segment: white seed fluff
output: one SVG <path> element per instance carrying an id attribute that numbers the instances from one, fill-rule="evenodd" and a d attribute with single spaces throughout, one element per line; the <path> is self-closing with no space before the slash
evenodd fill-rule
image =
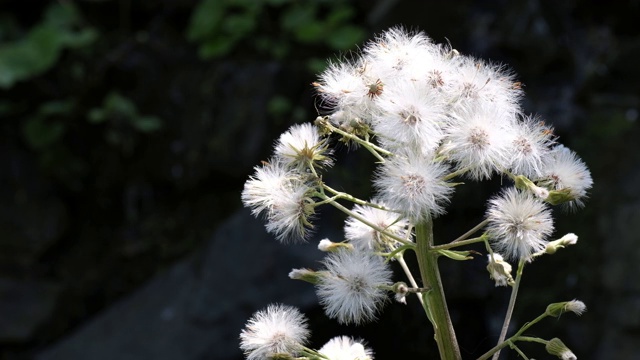
<path id="1" fill-rule="evenodd" d="M 333 338 L 322 347 L 318 352 L 326 357 L 330 360 L 373 360 L 373 351 L 370 349 L 365 347 L 361 340 L 354 340 L 353 338 L 346 336 L 339 336 Z"/>
<path id="2" fill-rule="evenodd" d="M 512 260 L 528 259 L 532 253 L 545 249 L 547 237 L 551 235 L 554 229 L 551 213 L 545 204 L 529 192 L 521 192 L 514 188 L 509 188 L 500 195 L 490 200 L 486 216 L 489 222 L 487 230 L 497 251 Z"/>
<path id="3" fill-rule="evenodd" d="M 345 222 L 345 226 L 344 230 L 346 239 L 355 246 L 364 248 L 373 251 L 391 251 L 399 246 L 400 243 L 372 228 L 366 224 L 353 217 L 349 217 Z M 380 209 L 362 205 L 356 205 L 352 211 L 369 222 L 385 230 L 389 233 L 404 239 L 407 239 L 407 233 L 408 221 L 395 212 Z M 385 204 L 376 200 L 371 200 L 372 203 L 385 207 Z"/>
<path id="4" fill-rule="evenodd" d="M 330 254 L 324 259 L 323 263 L 326 269 L 317 285 L 317 293 L 319 301 L 328 317 L 336 319 L 343 324 L 359 324 L 374 319 L 377 313 L 387 298 L 385 290 L 381 289 L 379 285 L 390 285 L 392 272 L 381 258 L 363 250 L 355 248 L 351 250 L 341 250 Z"/>
<path id="5" fill-rule="evenodd" d="M 296 308 L 278 304 L 271 304 L 267 309 L 256 312 L 249 320 L 240 335 L 240 347 L 249 360 L 265 360 L 270 358 L 273 354 L 280 353 L 284 353 L 295 356 L 302 345 L 306 342 L 310 332 L 307 328 L 307 321 L 303 314 Z"/>

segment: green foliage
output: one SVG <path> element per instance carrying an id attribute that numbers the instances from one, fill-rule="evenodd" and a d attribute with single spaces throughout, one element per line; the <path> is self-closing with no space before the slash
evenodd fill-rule
<path id="1" fill-rule="evenodd" d="M 153 132 L 161 128 L 162 123 L 159 118 L 152 116 L 144 116 L 139 114 L 136 105 L 129 99 L 116 92 L 111 92 L 104 99 L 102 107 L 91 109 L 88 114 L 88 122 L 96 124 L 112 121 L 118 123 L 124 123 L 129 125 L 138 131 L 144 133 Z"/>
<path id="2" fill-rule="evenodd" d="M 55 65 L 65 48 L 78 48 L 89 44 L 97 38 L 97 32 L 89 27 L 75 29 L 80 22 L 80 16 L 70 2 L 52 4 L 46 11 L 43 21 L 34 27 L 22 38 L 15 41 L 0 45 L 0 88 L 9 89 L 17 82 L 29 79 L 45 72 Z"/>
<path id="3" fill-rule="evenodd" d="M 191 41 L 199 44 L 199 54 L 202 59 L 218 58 L 227 55 L 242 45 L 278 58 L 286 57 L 290 52 L 292 41 L 302 44 L 327 46 L 332 50 L 346 50 L 361 42 L 365 36 L 365 31 L 361 28 L 350 24 L 355 15 L 355 11 L 351 5 L 342 1 L 323 1 L 303 2 L 291 0 L 202 0 L 193 12 L 187 31 L 187 38 Z M 272 14 L 277 14 L 272 19 Z"/>
<path id="4" fill-rule="evenodd" d="M 73 110 L 76 104 L 71 100 L 63 100 L 61 101 L 54 101 L 43 103 L 38 109 L 33 116 L 28 119 L 24 125 L 23 130 L 24 137 L 29 145 L 34 149 L 41 150 L 55 143 L 61 138 L 65 131 L 65 124 L 58 120 L 51 120 L 50 118 L 54 118 L 62 116 L 68 116 Z"/>

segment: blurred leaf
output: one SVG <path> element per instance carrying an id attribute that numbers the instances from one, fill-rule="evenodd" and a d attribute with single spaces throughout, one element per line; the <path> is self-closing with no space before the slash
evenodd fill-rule
<path id="1" fill-rule="evenodd" d="M 275 116 L 282 116 L 291 110 L 292 106 L 291 101 L 287 97 L 281 96 L 273 96 L 269 101 L 267 106 L 267 110 L 270 115 Z"/>
<path id="2" fill-rule="evenodd" d="M 348 23 L 348 21 L 352 19 L 355 14 L 355 10 L 353 8 L 346 6 L 340 6 L 333 9 L 328 16 L 326 20 L 327 25 L 332 27 L 340 25 L 344 23 Z"/>
<path id="3" fill-rule="evenodd" d="M 135 128 L 142 132 L 152 132 L 161 128 L 162 123 L 161 120 L 156 117 L 150 116 L 141 116 L 132 118 L 132 123 Z"/>
<path id="4" fill-rule="evenodd" d="M 362 28 L 355 26 L 349 25 L 345 25 L 345 26 L 338 28 L 328 35 L 327 42 L 333 49 L 338 50 L 346 50 L 351 48 L 355 45 L 361 43 L 365 38 L 365 32 Z"/>
<path id="5" fill-rule="evenodd" d="M 97 37 L 97 32 L 91 29 L 74 30 L 74 26 L 77 19 L 76 9 L 66 2 L 65 5 L 55 4 L 49 8 L 43 22 L 35 26 L 22 38 L 13 42 L 0 45 L 0 88 L 10 88 L 16 83 L 44 73 L 56 63 L 63 49 L 67 47 L 77 48 L 92 43 Z"/>
<path id="6" fill-rule="evenodd" d="M 283 29 L 292 32 L 295 36 L 297 30 L 313 22 L 317 22 L 316 15 L 316 6 L 312 4 L 307 4 L 289 7 L 282 16 L 281 25 Z"/>
<path id="7" fill-rule="evenodd" d="M 41 117 L 33 117 L 26 122 L 23 128 L 23 131 L 25 138 L 30 146 L 35 149 L 42 149 L 56 142 L 64 134 L 64 125 L 59 122 L 47 122 Z"/>
<path id="8" fill-rule="evenodd" d="M 161 128 L 162 122 L 159 118 L 152 116 L 146 116 L 140 115 L 134 102 L 115 91 L 108 94 L 103 101 L 102 108 L 94 108 L 89 111 L 87 115 L 88 122 L 95 124 L 99 124 L 110 120 L 121 121 L 128 123 L 135 129 L 141 132 L 147 133 L 152 132 Z M 120 136 L 116 133 L 107 136 L 108 141 L 117 143 Z"/>
<path id="9" fill-rule="evenodd" d="M 191 19 L 188 26 L 187 33 L 188 40 L 195 41 L 206 40 L 214 35 L 223 17 L 227 5 L 225 1 L 219 0 L 202 0 L 192 13 Z"/>
<path id="10" fill-rule="evenodd" d="M 65 128 L 64 124 L 59 121 L 53 121 L 49 119 L 54 116 L 67 116 L 71 114 L 75 107 L 75 101 L 68 99 L 66 100 L 53 101 L 42 104 L 36 111 L 34 116 L 27 120 L 23 128 L 23 133 L 28 144 L 35 149 L 41 149 L 49 146 L 59 140 L 64 133 Z"/>

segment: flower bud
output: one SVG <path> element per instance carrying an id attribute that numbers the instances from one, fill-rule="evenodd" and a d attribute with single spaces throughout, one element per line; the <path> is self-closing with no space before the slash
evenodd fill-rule
<path id="1" fill-rule="evenodd" d="M 549 304 L 545 312 L 549 316 L 557 317 L 564 313 L 568 312 L 572 312 L 579 316 L 586 311 L 586 305 L 582 301 L 576 300 L 572 300 L 572 301 Z"/>
<path id="2" fill-rule="evenodd" d="M 352 249 L 354 247 L 350 244 L 346 243 L 335 243 L 331 241 L 328 239 L 324 239 L 319 242 L 318 247 L 319 250 L 325 252 L 334 252 L 342 248 Z"/>
<path id="3" fill-rule="evenodd" d="M 557 338 L 553 338 L 546 344 L 545 348 L 548 353 L 554 355 L 563 360 L 577 360 L 577 357 L 572 352 L 561 340 Z"/>
<path id="4" fill-rule="evenodd" d="M 545 252 L 548 254 L 554 254 L 558 249 L 563 248 L 567 246 L 576 244 L 578 239 L 577 235 L 572 233 L 568 233 L 561 238 L 557 240 L 549 242 L 546 246 Z"/>
<path id="5" fill-rule="evenodd" d="M 308 282 L 312 284 L 317 284 L 321 275 L 320 273 L 309 269 L 292 269 L 289 274 L 289 278 L 296 280 L 302 280 Z"/>
<path id="6" fill-rule="evenodd" d="M 547 200 L 550 194 L 550 192 L 546 188 L 535 185 L 533 182 L 523 175 L 514 176 L 514 180 L 516 188 L 529 191 L 535 195 L 539 198 L 543 200 Z"/>
<path id="7" fill-rule="evenodd" d="M 549 196 L 544 200 L 552 205 L 557 205 L 575 200 L 575 196 L 572 195 L 572 191 L 568 188 L 557 190 L 553 190 L 549 191 Z"/>
<path id="8" fill-rule="evenodd" d="M 406 296 L 409 292 L 409 289 L 405 282 L 398 282 L 393 286 L 393 290 L 395 293 L 395 300 L 401 303 L 406 305 Z"/>

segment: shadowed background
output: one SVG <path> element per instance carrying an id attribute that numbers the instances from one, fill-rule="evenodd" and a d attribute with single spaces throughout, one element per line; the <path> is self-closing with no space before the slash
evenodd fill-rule
<path id="1" fill-rule="evenodd" d="M 459 52 L 507 64 L 525 86 L 524 109 L 553 125 L 560 141 L 577 152 L 591 169 L 595 183 L 585 209 L 569 214 L 555 211 L 557 237 L 572 231 L 580 236 L 578 245 L 535 261 L 525 272 L 514 323 L 518 327 L 543 311 L 548 303 L 578 298 L 590 308 L 580 319 L 571 314 L 536 325 L 530 333 L 546 338 L 559 337 L 582 359 L 630 359 L 640 357 L 640 191 L 639 66 L 638 1 L 615 2 L 579 1 L 476 2 L 235 0 L 152 0 L 0 1 L 0 162 L 0 359 L 241 359 L 237 334 L 251 314 L 275 301 L 298 306 L 310 317 L 313 348 L 339 334 L 364 338 L 380 359 L 437 357 L 428 322 L 413 298 L 407 306 L 389 303 L 377 322 L 363 327 L 343 327 L 324 317 L 311 286 L 286 278 L 291 267 L 317 267 L 322 255 L 314 248 L 320 238 L 340 239 L 343 217 L 329 209 L 321 210 L 314 239 L 307 245 L 282 246 L 241 205 L 240 192 L 253 167 L 270 156 L 274 139 L 292 124 L 314 120 L 316 114 L 311 84 L 328 60 L 355 49 L 371 36 L 395 24 L 422 30 L 437 42 L 450 42 Z M 464 359 L 477 357 L 496 343 L 509 290 L 495 287 L 486 274 L 484 257 L 466 262 L 441 261 L 445 286 Z M 459 187 L 447 215 L 437 220 L 435 230 L 438 241 L 450 241 L 480 221 L 487 201 L 500 184 L 496 181 Z M 342 148 L 328 178 L 331 185 L 368 198 L 372 157 Z M 524 346 L 531 358 L 550 358 L 539 345 Z M 503 351 L 503 358 L 516 359 L 515 352 Z"/>

